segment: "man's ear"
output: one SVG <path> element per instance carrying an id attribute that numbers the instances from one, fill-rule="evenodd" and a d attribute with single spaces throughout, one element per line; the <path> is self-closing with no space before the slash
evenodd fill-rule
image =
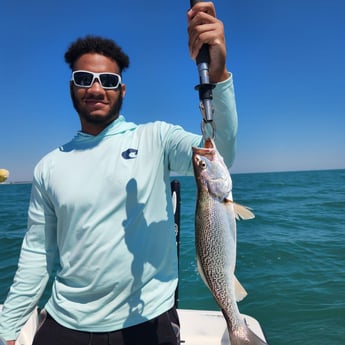
<path id="1" fill-rule="evenodd" d="M 122 98 L 124 98 L 126 93 L 126 84 L 121 84 L 121 92 Z"/>

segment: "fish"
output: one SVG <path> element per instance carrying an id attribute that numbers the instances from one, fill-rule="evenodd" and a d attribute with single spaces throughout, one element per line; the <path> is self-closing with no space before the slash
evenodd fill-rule
<path id="1" fill-rule="evenodd" d="M 192 160 L 197 189 L 195 217 L 195 241 L 198 271 L 204 282 L 211 292 L 223 314 L 227 325 L 231 345 L 268 345 L 265 341 L 255 334 L 248 326 L 244 318 L 240 313 L 237 302 L 246 296 L 246 292 L 235 276 L 236 254 L 236 220 L 243 219 L 251 219 L 255 217 L 251 210 L 234 202 L 232 196 L 232 181 L 229 171 L 215 145 L 213 139 L 206 139 L 204 147 L 192 147 Z"/>

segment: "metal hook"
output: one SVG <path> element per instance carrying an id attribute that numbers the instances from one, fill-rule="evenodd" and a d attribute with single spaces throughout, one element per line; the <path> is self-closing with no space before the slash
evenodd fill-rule
<path id="1" fill-rule="evenodd" d="M 201 123 L 201 129 L 204 141 L 211 138 L 213 141 L 215 138 L 216 129 L 214 121 L 208 121 L 203 120 Z M 211 126 L 211 130 L 207 129 L 207 125 L 209 125 Z M 209 135 L 209 132 L 211 132 L 211 135 Z"/>
<path id="2" fill-rule="evenodd" d="M 209 106 L 206 110 L 205 107 L 204 102 L 200 102 L 200 103 L 199 107 L 202 114 L 203 119 L 201 123 L 201 129 L 204 140 L 210 139 L 210 137 L 213 141 L 215 138 L 216 129 L 215 124 L 213 120 L 213 111 L 214 113 L 213 104 L 211 103 L 206 104 Z M 207 125 L 211 125 L 211 130 L 207 130 Z M 211 119 L 208 118 L 211 113 Z"/>

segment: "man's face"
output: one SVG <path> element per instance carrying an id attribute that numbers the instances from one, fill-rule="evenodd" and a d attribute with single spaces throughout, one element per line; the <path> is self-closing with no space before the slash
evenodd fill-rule
<path id="1" fill-rule="evenodd" d="M 119 116 L 119 112 L 121 108 L 122 102 L 126 89 L 124 84 L 120 85 L 117 89 L 104 89 L 96 78 L 90 87 L 79 87 L 74 85 L 72 80 L 70 84 L 71 95 L 74 107 L 79 115 L 81 123 L 82 131 L 89 134 L 96 135 L 102 131 L 107 126 Z M 81 56 L 76 62 L 73 67 L 73 70 L 82 70 L 97 73 L 107 72 L 120 74 L 119 67 L 115 61 L 102 55 L 95 53 L 88 53 Z"/>

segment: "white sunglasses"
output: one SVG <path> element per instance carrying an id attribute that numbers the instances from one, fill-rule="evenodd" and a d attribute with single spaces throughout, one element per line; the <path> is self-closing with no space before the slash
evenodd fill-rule
<path id="1" fill-rule="evenodd" d="M 87 88 L 91 87 L 96 79 L 97 79 L 101 86 L 105 89 L 117 89 L 121 83 L 121 77 L 119 74 L 107 72 L 97 73 L 92 72 L 84 70 L 77 70 L 73 71 L 71 80 L 73 81 L 74 85 L 78 87 Z"/>

